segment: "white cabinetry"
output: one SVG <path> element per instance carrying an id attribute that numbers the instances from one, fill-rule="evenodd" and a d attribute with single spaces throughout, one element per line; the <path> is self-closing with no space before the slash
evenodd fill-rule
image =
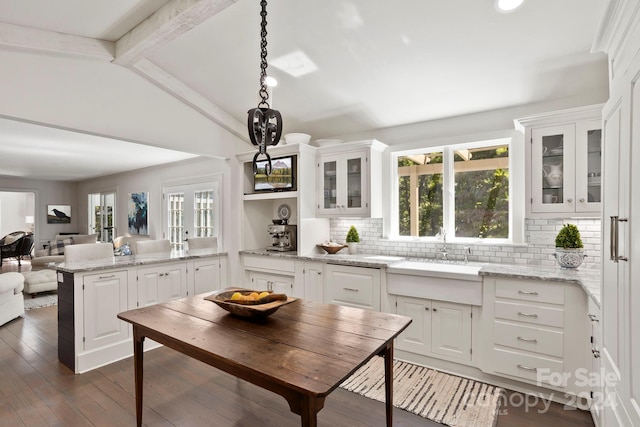
<path id="1" fill-rule="evenodd" d="M 587 298 L 580 286 L 561 282 L 548 282 L 529 280 L 485 277 L 483 289 L 483 331 L 481 369 L 485 372 L 550 388 L 569 393 L 585 395 L 588 390 L 582 380 L 590 367 L 587 354 L 590 331 L 587 331 L 585 319 L 587 315 Z"/>
<path id="2" fill-rule="evenodd" d="M 308 300 L 319 302 L 323 302 L 324 286 L 324 263 L 320 262 L 303 262 L 304 286 L 304 298 Z"/>
<path id="3" fill-rule="evenodd" d="M 600 307 L 590 300 L 588 314 L 588 328 L 591 332 L 591 340 L 590 338 L 591 347 L 589 356 L 591 357 L 591 370 L 592 374 L 590 378 L 590 409 L 595 426 L 598 427 L 602 425 L 601 417 L 603 409 L 604 398 L 603 391 L 602 367 L 600 354 L 601 350 L 601 336 L 602 336 L 600 323 L 601 313 Z"/>
<path id="4" fill-rule="evenodd" d="M 601 186 L 602 170 L 601 105 L 597 105 L 554 112 L 516 120 L 516 128 L 524 133 L 527 150 L 527 195 L 529 200 L 527 213 L 536 216 L 546 216 L 552 215 L 569 216 L 577 214 L 598 215 L 601 207 Z"/>
<path id="5" fill-rule="evenodd" d="M 127 309 L 127 271 L 110 271 L 98 274 L 85 275 L 83 279 L 84 323 L 83 350 L 89 350 L 121 341 L 129 337 L 129 329 L 125 323 L 117 319 L 117 314 Z"/>
<path id="6" fill-rule="evenodd" d="M 155 304 L 187 296 L 186 269 L 186 263 L 177 263 L 175 264 L 167 264 L 138 269 L 137 273 L 138 287 L 138 305 L 141 307 Z"/>
<path id="7" fill-rule="evenodd" d="M 397 313 L 411 318 L 412 322 L 409 326 L 396 340 L 396 348 L 423 355 L 441 358 L 454 361 L 471 361 L 472 332 L 472 321 L 471 306 L 467 305 L 402 296 L 397 296 Z"/>
<path id="8" fill-rule="evenodd" d="M 324 269 L 325 273 L 324 288 L 324 302 L 380 311 L 381 273 L 380 269 L 349 266 L 341 265 L 327 264 Z"/>
<path id="9" fill-rule="evenodd" d="M 226 257 L 220 257 L 216 258 L 207 258 L 195 260 L 192 267 L 193 271 L 193 289 L 190 290 L 190 294 L 195 295 L 216 290 L 221 289 L 222 278 L 221 280 L 222 261 L 226 261 Z"/>
<path id="10" fill-rule="evenodd" d="M 601 50 L 608 54 L 610 76 L 609 89 L 610 97 L 603 110 L 605 152 L 604 159 L 602 287 L 602 316 L 601 321 L 602 333 L 601 362 L 605 378 L 604 391 L 605 400 L 601 417 L 603 426 L 640 426 L 640 420 L 640 316 L 640 227 L 640 198 L 637 193 L 640 186 L 640 151 L 638 147 L 640 131 L 640 2 L 633 0 L 607 1 L 593 50 Z"/>
<path id="11" fill-rule="evenodd" d="M 296 280 L 297 275 L 295 259 L 280 258 L 275 256 L 243 255 L 241 258 L 244 271 L 245 282 L 244 283 L 245 287 L 257 290 L 265 290 L 270 289 L 277 293 L 284 293 L 288 295 L 300 298 L 304 297 L 304 286 L 302 277 L 298 280 Z"/>
<path id="12" fill-rule="evenodd" d="M 331 217 L 342 216 L 377 217 L 381 215 L 381 180 L 382 152 L 387 146 L 376 140 L 372 141 L 344 144 L 320 150 L 318 156 L 318 188 L 317 216 L 327 216 Z"/>

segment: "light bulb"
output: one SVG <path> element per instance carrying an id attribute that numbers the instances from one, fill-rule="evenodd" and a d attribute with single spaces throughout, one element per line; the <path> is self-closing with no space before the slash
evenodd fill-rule
<path id="1" fill-rule="evenodd" d="M 496 0 L 495 5 L 496 9 L 499 11 L 504 13 L 513 11 L 520 7 L 524 0 Z"/>

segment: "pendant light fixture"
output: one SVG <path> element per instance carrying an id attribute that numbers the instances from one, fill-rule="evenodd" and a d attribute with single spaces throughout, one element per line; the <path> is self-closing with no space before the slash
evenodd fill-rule
<path id="1" fill-rule="evenodd" d="M 272 145 L 277 145 L 280 139 L 282 132 L 282 118 L 279 111 L 271 109 L 268 101 L 269 95 L 266 82 L 267 76 L 266 72 L 267 66 L 267 32 L 266 28 L 267 24 L 267 0 L 260 0 L 261 10 L 261 43 L 260 84 L 259 95 L 261 100 L 257 108 L 250 109 L 248 112 L 248 131 L 252 144 L 258 146 L 258 152 L 254 155 L 253 162 L 253 171 L 254 175 L 258 173 L 258 168 L 257 163 L 262 157 L 266 160 L 265 167 L 265 174 L 270 176 L 272 169 L 271 159 L 267 151 L 267 146 Z"/>

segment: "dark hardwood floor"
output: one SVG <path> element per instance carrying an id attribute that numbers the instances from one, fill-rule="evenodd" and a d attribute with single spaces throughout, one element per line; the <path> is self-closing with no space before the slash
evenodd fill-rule
<path id="1" fill-rule="evenodd" d="M 0 426 L 135 426 L 133 360 L 129 358 L 81 375 L 75 375 L 57 361 L 57 306 L 28 310 L 24 316 L 0 327 Z M 166 348 L 161 348 L 145 353 L 145 396 L 143 421 L 146 426 L 227 426 L 244 427 L 267 426 L 280 427 L 301 425 L 299 417 L 292 413 L 283 398 L 235 378 Z M 384 404 L 338 389 L 328 397 L 325 408 L 319 413 L 318 422 L 320 426 L 335 427 L 384 426 Z M 593 426 L 588 412 L 563 409 L 561 405 L 554 404 L 544 413 L 518 405 L 504 407 L 498 421 L 497 427 L 572 426 Z M 394 412 L 394 425 L 399 427 L 440 425 L 396 408 Z M 517 403 L 519 399 L 505 399 Z"/>

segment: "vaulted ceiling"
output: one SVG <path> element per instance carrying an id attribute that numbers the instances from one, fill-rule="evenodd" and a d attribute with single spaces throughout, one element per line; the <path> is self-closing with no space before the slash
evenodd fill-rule
<path id="1" fill-rule="evenodd" d="M 76 180 L 97 175 L 88 168 L 62 178 L 50 162 L 39 162 L 32 153 L 27 161 L 14 149 L 19 127 L 24 139 L 40 139 L 46 144 L 47 131 L 57 132 L 56 149 L 66 151 L 60 132 L 73 132 L 77 143 L 108 145 L 111 138 L 130 145 L 117 148 L 150 165 L 187 157 L 167 150 L 185 151 L 193 155 L 228 156 L 247 142 L 245 127 L 247 109 L 257 106 L 259 83 L 259 0 L 112 0 L 92 3 L 85 0 L 0 0 L 0 138 L 2 164 L 30 164 L 30 170 L 4 170 L 0 165 L 0 175 Z M 605 0 L 528 0 L 516 12 L 505 14 L 495 11 L 492 0 L 398 1 L 366 0 L 271 0 L 268 5 L 268 72 L 280 82 L 272 91 L 271 105 L 283 114 L 286 132 L 306 132 L 319 139 L 577 96 L 606 85 L 607 64 L 604 55 L 590 51 Z M 294 53 L 290 66 L 300 68 L 303 57 L 315 67 L 310 73 L 296 77 L 272 65 Z M 96 154 L 101 163 L 98 175 L 136 168 L 132 165 L 110 160 L 108 155 Z M 234 142 L 225 147 L 211 147 L 228 134 Z M 157 159 L 150 155 L 155 149 L 161 150 Z"/>

